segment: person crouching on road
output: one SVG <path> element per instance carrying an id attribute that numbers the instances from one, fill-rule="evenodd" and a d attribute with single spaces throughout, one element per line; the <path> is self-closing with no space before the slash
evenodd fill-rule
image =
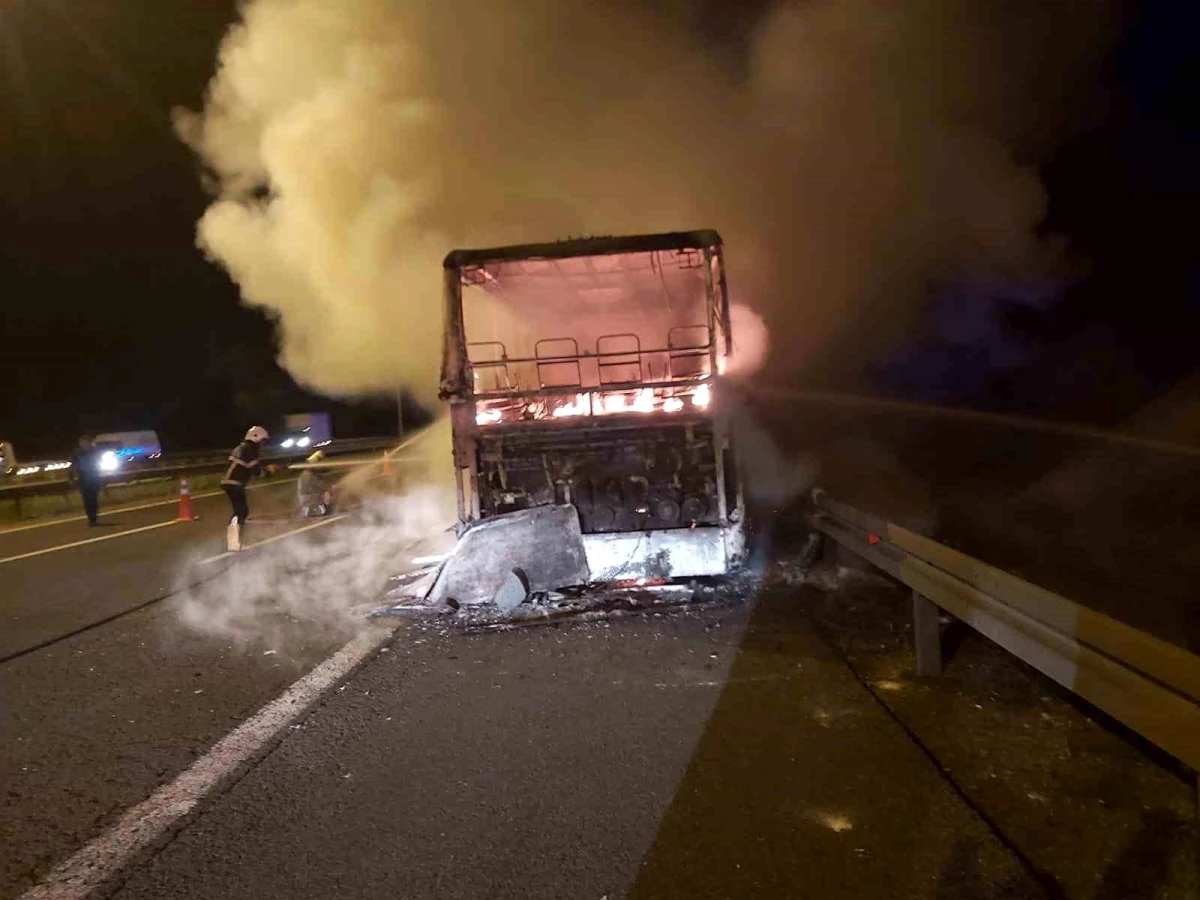
<path id="1" fill-rule="evenodd" d="M 103 478 L 100 469 L 100 454 L 96 449 L 90 436 L 84 435 L 79 438 L 77 451 L 71 461 L 70 474 L 80 492 L 86 516 L 90 526 L 98 526 L 99 495 L 103 485 Z"/>
<path id="2" fill-rule="evenodd" d="M 321 474 L 311 469 L 303 469 L 298 479 L 297 488 L 300 513 L 303 517 L 331 515 L 334 510 L 334 495 L 331 483 Z M 318 450 L 305 459 L 307 464 L 316 465 L 322 462 L 324 458 L 322 451 Z"/>
<path id="3" fill-rule="evenodd" d="M 253 426 L 246 434 L 244 439 L 229 455 L 229 465 L 220 485 L 230 500 L 233 515 L 228 534 L 228 550 L 240 550 L 242 530 L 249 515 L 249 509 L 246 492 L 246 485 L 255 474 L 261 473 L 261 458 L 262 446 L 269 438 L 268 432 L 260 426 Z"/>

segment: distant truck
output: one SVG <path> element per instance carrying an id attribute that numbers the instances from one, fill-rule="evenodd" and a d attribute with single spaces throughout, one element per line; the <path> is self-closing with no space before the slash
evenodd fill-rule
<path id="1" fill-rule="evenodd" d="M 555 243 L 450 252 L 445 261 L 445 337 L 440 395 L 450 404 L 460 535 L 498 531 L 499 519 L 534 515 L 540 522 L 572 511 L 567 531 L 582 538 L 590 582 L 723 575 L 738 570 L 744 560 L 744 499 L 731 428 L 717 397 L 716 379 L 733 347 L 721 237 L 714 230 L 694 232 L 572 240 Z"/>
<path id="2" fill-rule="evenodd" d="M 303 413 L 285 415 L 283 432 L 279 437 L 278 446 L 284 450 L 301 449 L 323 446 L 332 440 L 331 420 L 328 413 Z"/>

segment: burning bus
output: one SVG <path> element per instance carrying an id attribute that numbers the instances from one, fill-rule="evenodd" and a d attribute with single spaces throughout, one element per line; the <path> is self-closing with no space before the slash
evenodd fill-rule
<path id="1" fill-rule="evenodd" d="M 720 575 L 736 570 L 743 558 L 744 501 L 732 437 L 716 395 L 716 379 L 731 351 L 730 316 L 721 239 L 715 231 L 568 240 L 556 243 L 451 252 L 444 261 L 446 330 L 440 394 L 450 405 L 461 550 L 471 532 L 500 520 L 553 514 L 569 534 L 550 538 L 536 529 L 526 533 L 536 547 L 533 569 L 567 544 L 582 543 L 583 559 L 569 556 L 566 567 L 590 582 Z M 546 573 L 548 588 L 557 577 Z"/>

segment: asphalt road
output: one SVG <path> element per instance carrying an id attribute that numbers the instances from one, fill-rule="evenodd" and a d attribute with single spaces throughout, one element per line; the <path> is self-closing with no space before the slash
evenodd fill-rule
<path id="1" fill-rule="evenodd" d="M 435 623 L 401 625 L 385 648 L 282 736 L 267 756 L 212 796 L 148 857 L 125 869 L 114 888 L 121 898 L 329 897 L 714 898 L 758 897 L 1182 899 L 1195 889 L 1194 785 L 1126 734 L 1095 721 L 1047 682 L 980 639 L 962 638 L 942 680 L 916 679 L 906 629 L 906 592 L 834 571 L 821 591 L 782 567 L 760 595 L 675 612 L 482 633 Z M 263 546 L 233 561 L 220 558 L 226 514 L 223 497 L 200 502 L 201 522 L 133 531 L 174 517 L 172 506 L 119 515 L 110 539 L 0 563 L 3 728 L 0 764 L 0 898 L 14 897 L 177 774 L 360 629 L 362 610 L 407 557 L 407 524 L 349 518 Z M 0 560 L 56 548 L 110 532 L 68 524 L 0 535 Z M 289 519 L 291 484 L 255 492 L 256 540 L 269 540 L 308 523 Z M 86 626 L 158 598 L 162 600 L 96 627 Z"/>
<path id="2" fill-rule="evenodd" d="M 127 884 L 120 898 L 303 898 L 395 896 L 453 898 L 888 896 L 922 896 L 909 889 L 952 877 L 954 847 L 964 840 L 993 883 L 1006 882 L 1022 874 L 973 817 L 810 634 L 786 634 L 744 645 L 744 608 L 477 636 L 406 633 L 293 737 Z M 815 711 L 850 706 L 857 714 L 838 730 L 821 726 Z M 897 832 L 897 821 L 925 825 Z"/>
<path id="3" fill-rule="evenodd" d="M 984 641 L 966 643 L 938 684 L 912 678 L 912 661 L 883 623 L 894 624 L 905 594 L 892 587 L 851 581 L 827 596 L 808 588 L 768 590 L 755 604 L 480 634 L 404 626 L 389 646 L 284 738 L 276 750 L 210 805 L 149 861 L 128 871 L 117 898 L 523 898 L 902 898 L 971 900 L 1068 897 L 1092 900 L 1187 897 L 1195 887 L 1191 787 L 1118 735 L 1104 730 Z M 860 669 L 840 645 L 836 615 L 848 604 L 868 603 L 874 627 L 854 629 L 889 651 Z"/>
<path id="4" fill-rule="evenodd" d="M 341 643 L 341 635 L 312 632 L 267 657 L 259 644 L 182 625 L 176 596 L 0 664 L 0 778 L 4 799 L 0 812 L 0 898 L 16 896 L 56 861 L 94 836 L 121 811 L 182 770 L 215 741 Z M 212 591 L 228 584 L 227 559 L 198 568 L 189 564 L 223 552 L 228 503 L 223 496 L 197 501 L 199 522 L 175 524 L 0 564 L 0 657 L 9 657 L 207 578 Z M 76 522 L 0 534 L 0 560 L 174 520 L 177 508 L 170 505 L 102 517 L 103 528 Z M 283 482 L 251 492 L 252 511 L 277 520 L 250 523 L 251 541 L 303 526 L 303 521 L 288 522 L 295 483 Z"/>

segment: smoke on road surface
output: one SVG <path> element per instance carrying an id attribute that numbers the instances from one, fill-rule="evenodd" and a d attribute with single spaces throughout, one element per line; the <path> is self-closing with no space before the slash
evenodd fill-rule
<path id="1" fill-rule="evenodd" d="M 437 421 L 389 459 L 390 475 L 381 476 L 382 461 L 354 469 L 339 479 L 339 502 L 353 503 L 352 514 L 342 521 L 249 550 L 218 564 L 230 566 L 225 573 L 184 593 L 178 608 L 179 620 L 188 630 L 232 641 L 240 646 L 269 647 L 285 657 L 298 655 L 306 648 L 349 637 L 369 624 L 366 613 L 379 602 L 389 578 L 408 569 L 412 557 L 422 543 L 442 537 L 455 520 L 456 501 L 450 465 L 448 420 Z M 196 571 L 189 566 L 178 574 L 181 581 L 191 581 Z M 253 516 L 247 526 L 250 546 L 256 542 Z"/>
<path id="2" fill-rule="evenodd" d="M 246 301 L 278 320 L 282 364 L 303 384 L 335 396 L 391 390 L 401 382 L 427 400 L 436 388 L 442 259 L 448 249 L 578 236 L 716 227 L 726 239 L 733 297 L 761 315 L 774 346 L 767 364 L 781 376 L 831 357 L 850 367 L 899 337 L 932 281 L 1054 277 L 1062 248 L 1037 236 L 1047 202 L 1034 165 L 1076 117 L 1114 17 L 1110 0 L 1045 3 L 1040 0 L 766 0 L 746 5 L 744 28 L 714 28 L 715 4 L 702 0 L 631 4 L 600 0 L 440 0 L 250 0 L 223 41 L 203 112 L 178 112 L 177 130 L 200 155 L 216 196 L 197 229 L 201 248 L 230 272 Z"/>

